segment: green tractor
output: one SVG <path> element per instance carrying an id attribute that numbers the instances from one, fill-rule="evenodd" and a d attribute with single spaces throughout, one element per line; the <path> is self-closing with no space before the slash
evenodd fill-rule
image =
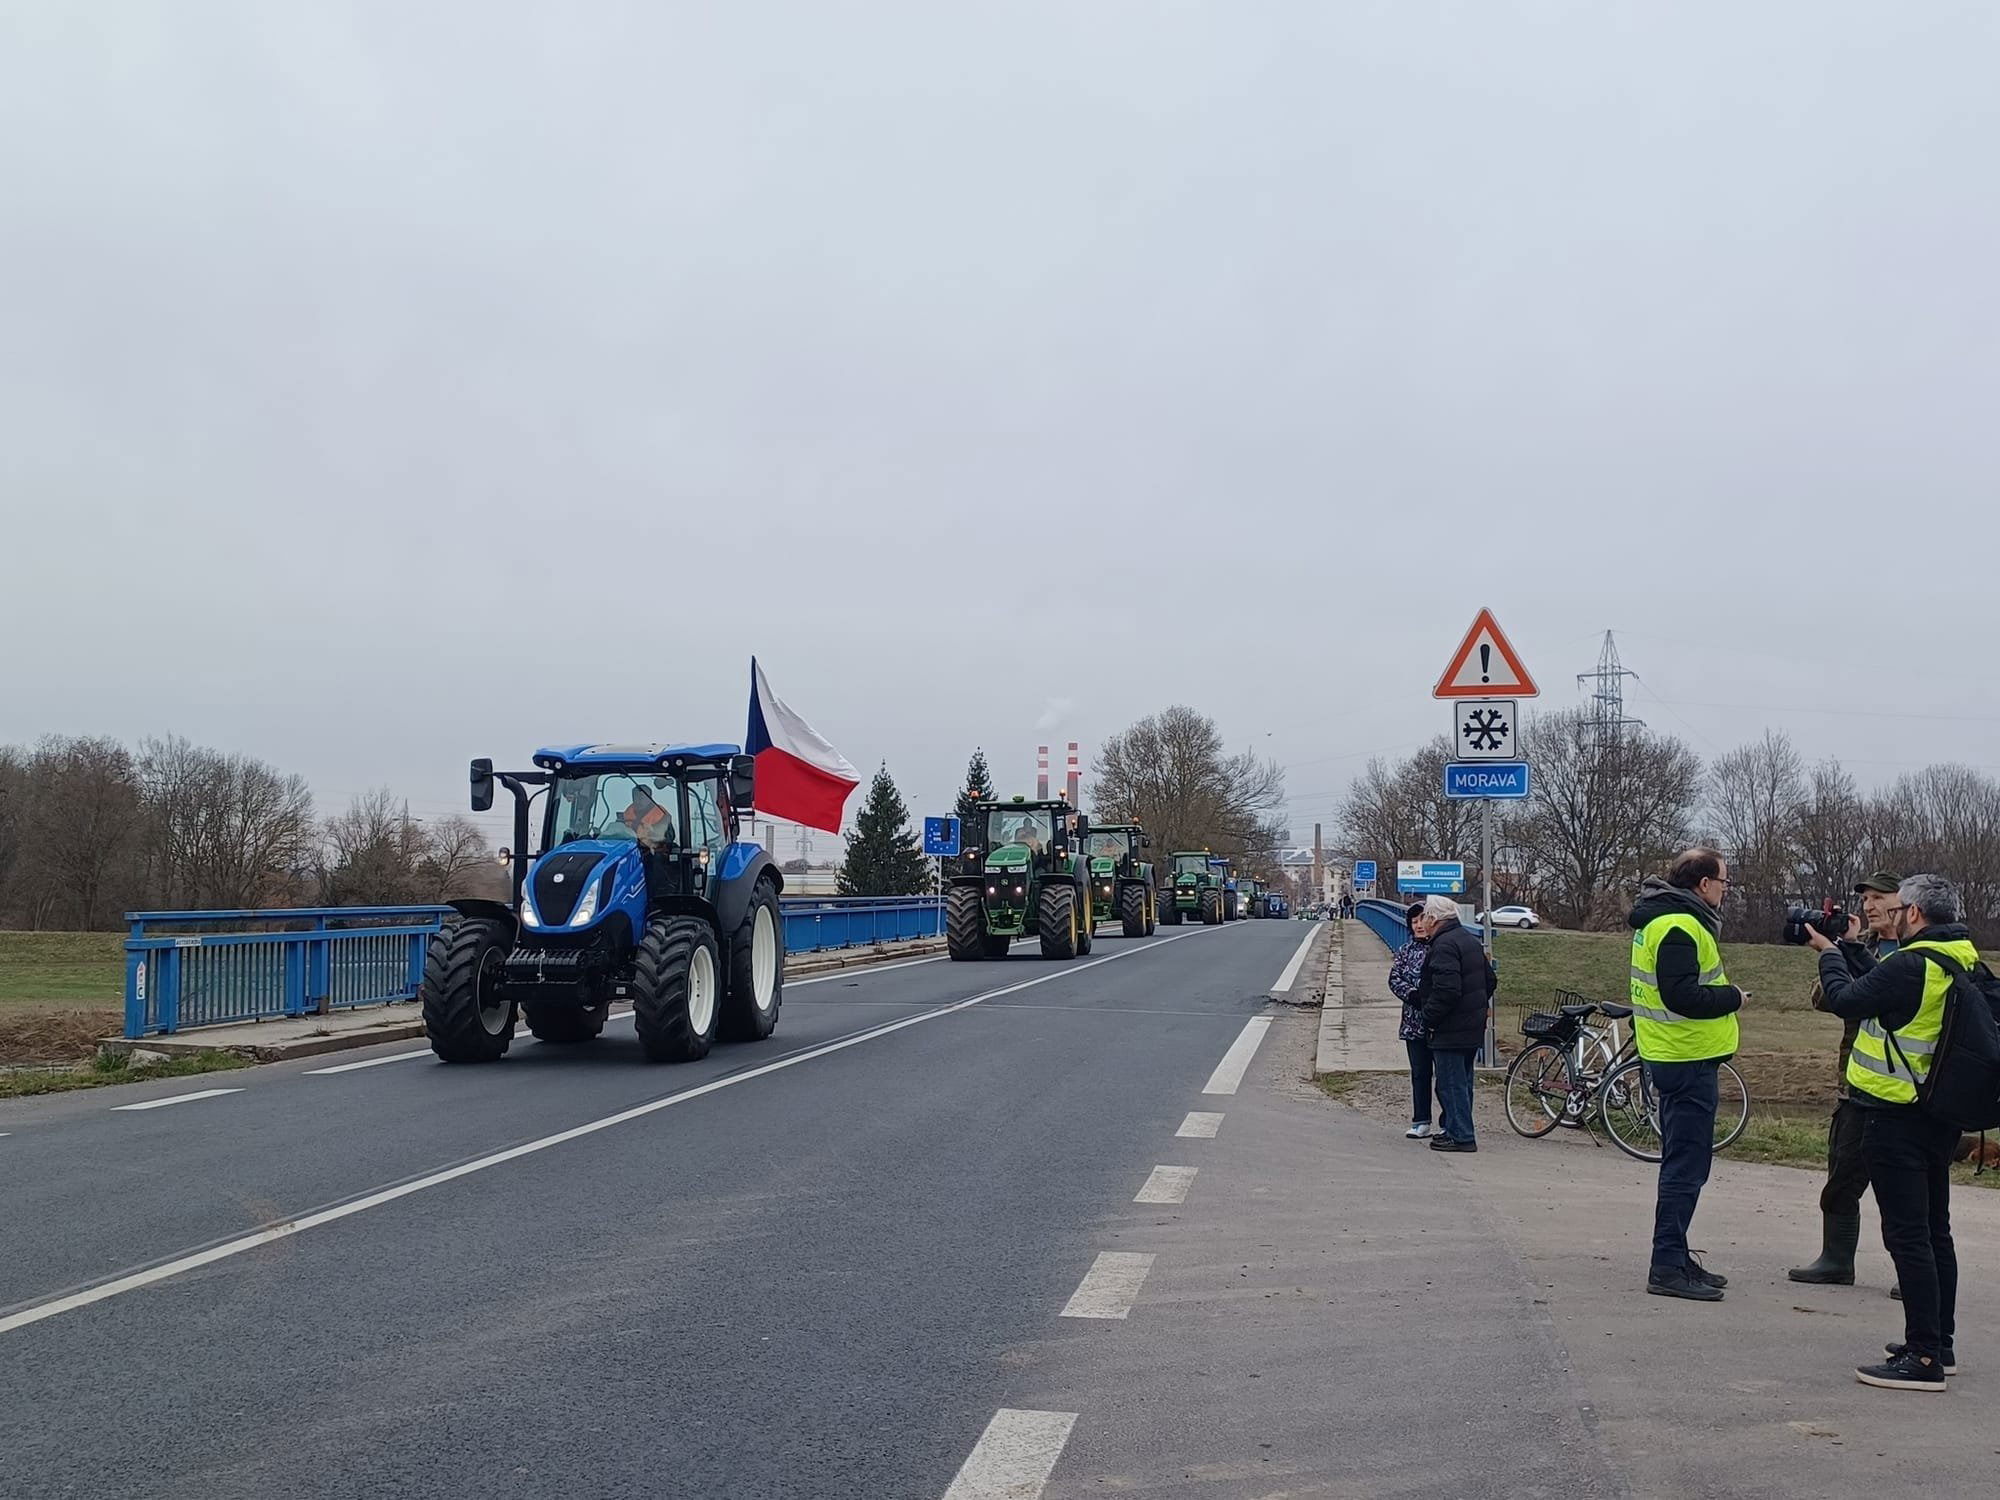
<path id="1" fill-rule="evenodd" d="M 1006 957 L 1015 939 L 1037 935 L 1044 958 L 1067 959 L 1090 952 L 1097 913 L 1085 850 L 1090 836 L 1088 821 L 1062 798 L 1034 801 L 1018 798 L 987 805 L 983 845 L 976 830 L 968 837 L 967 860 L 983 857 L 977 872 L 950 876 L 945 913 L 948 956 L 954 961 Z"/>
<path id="2" fill-rule="evenodd" d="M 1177 851 L 1171 854 L 1171 887 L 1163 894 L 1162 919 L 1167 925 L 1198 921 L 1208 926 L 1223 923 L 1227 894 L 1221 864 L 1206 850 L 1194 851 Z"/>
<path id="3" fill-rule="evenodd" d="M 1251 919 L 1266 919 L 1269 915 L 1269 886 L 1263 879 L 1252 876 L 1243 879 L 1240 883 L 1247 917 Z"/>
<path id="4" fill-rule="evenodd" d="M 1125 937 L 1145 937 L 1155 932 L 1158 924 L 1158 900 L 1153 881 L 1153 866 L 1143 859 L 1142 851 L 1152 843 L 1138 823 L 1098 823 L 1091 825 L 1087 838 L 1094 908 L 1099 920 L 1119 920 Z"/>

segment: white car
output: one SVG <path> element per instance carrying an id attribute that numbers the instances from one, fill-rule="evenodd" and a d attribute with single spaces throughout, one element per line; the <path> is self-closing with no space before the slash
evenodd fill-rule
<path id="1" fill-rule="evenodd" d="M 1519 905 L 1510 905 L 1495 909 L 1491 915 L 1493 924 L 1498 927 L 1512 927 L 1525 930 L 1531 930 L 1541 925 L 1541 918 L 1528 907 Z"/>

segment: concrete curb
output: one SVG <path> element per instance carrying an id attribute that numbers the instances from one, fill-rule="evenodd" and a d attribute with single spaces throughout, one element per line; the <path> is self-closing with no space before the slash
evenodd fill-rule
<path id="1" fill-rule="evenodd" d="M 1322 990 L 1323 995 L 1322 1010 L 1316 1040 L 1314 1070 L 1316 1078 L 1336 1070 L 1328 1065 L 1334 1048 L 1337 1025 L 1346 1005 L 1345 981 L 1344 925 L 1339 919 L 1326 923 L 1332 934 L 1328 947 Z"/>
<path id="2" fill-rule="evenodd" d="M 261 1062 L 274 1062 L 419 1038 L 426 1033 L 413 1004 L 403 1004 L 324 1017 L 299 1017 L 215 1028 L 206 1036 L 200 1031 L 134 1039 L 118 1036 L 100 1039 L 99 1054 L 116 1057 L 141 1051 L 173 1058 L 227 1053 Z M 945 940 L 937 938 L 804 955 L 787 961 L 785 974 L 788 979 L 944 954 Z M 313 1029 L 304 1034 L 245 1037 L 246 1031 L 266 1030 L 274 1034 L 302 1024 Z"/>

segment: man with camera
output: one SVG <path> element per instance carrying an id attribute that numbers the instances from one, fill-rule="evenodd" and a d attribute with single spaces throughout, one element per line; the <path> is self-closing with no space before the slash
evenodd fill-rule
<path id="1" fill-rule="evenodd" d="M 1630 995 L 1635 1040 L 1658 1100 L 1662 1144 L 1652 1256 L 1646 1291 L 1651 1294 L 1707 1302 L 1721 1301 L 1728 1278 L 1706 1270 L 1690 1254 L 1686 1235 L 1712 1164 L 1720 1062 L 1736 1053 L 1742 992 L 1727 982 L 1719 949 L 1720 910 L 1729 886 L 1725 861 L 1717 850 L 1697 846 L 1676 857 L 1665 880 L 1649 876 L 1627 921 L 1632 930 Z"/>
<path id="2" fill-rule="evenodd" d="M 1884 1243 L 1896 1267 L 1905 1312 L 1905 1339 L 1888 1347 L 1888 1362 L 1857 1368 L 1862 1384 L 1897 1390 L 1942 1391 L 1955 1366 L 1954 1335 L 1957 1265 L 1949 1217 L 1950 1164 L 1961 1132 L 1928 1112 L 1918 1100 L 1943 1031 L 1945 1000 L 1954 980 L 1944 961 L 1970 972 L 1980 961 L 1963 920 L 1963 904 L 1956 887 L 1938 875 L 1923 874 L 1904 880 L 1894 901 L 1896 952 L 1856 978 L 1832 939 L 1809 927 L 1806 940 L 1819 952 L 1820 978 L 1831 1013 L 1860 1022 L 1845 1070 L 1851 1099 L 1863 1111 L 1862 1150 L 1882 1223 Z"/>
<path id="3" fill-rule="evenodd" d="M 1844 1094 L 1848 1059 L 1862 1022 L 1846 1018 L 1838 1053 L 1838 1073 L 1843 1095 L 1836 1104 L 1828 1129 L 1827 1177 L 1820 1198 L 1823 1226 L 1823 1248 L 1817 1260 L 1787 1272 L 1790 1279 L 1809 1284 L 1853 1285 L 1861 1225 L 1861 1202 L 1868 1185 L 1868 1170 L 1861 1146 L 1866 1112 Z M 1835 909 L 1836 922 L 1793 911 L 1785 929 L 1786 940 L 1805 945 L 1810 931 L 1834 940 L 1851 976 L 1860 978 L 1897 948 L 1895 933 L 1898 917 L 1896 897 L 1901 878 L 1883 870 L 1868 875 L 1853 890 L 1861 898 L 1862 916 L 1857 919 Z M 1828 1011 L 1824 986 L 1815 980 L 1809 1000 L 1815 1010 Z"/>

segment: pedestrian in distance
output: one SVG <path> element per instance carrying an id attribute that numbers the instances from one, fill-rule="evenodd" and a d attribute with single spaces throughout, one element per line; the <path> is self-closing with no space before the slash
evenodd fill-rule
<path id="1" fill-rule="evenodd" d="M 1388 982 L 1393 995 L 1403 1003 L 1398 1035 L 1405 1043 L 1410 1065 L 1413 1104 L 1411 1125 L 1405 1137 L 1422 1140 L 1435 1134 L 1432 1106 L 1434 1077 L 1434 1064 L 1422 1010 L 1416 999 L 1429 946 L 1430 926 L 1421 901 L 1407 907 L 1406 916 L 1410 937 L 1393 956 Z"/>
<path id="2" fill-rule="evenodd" d="M 1815 1261 L 1788 1271 L 1790 1280 L 1807 1284 L 1853 1285 L 1861 1225 L 1861 1203 L 1868 1186 L 1868 1169 L 1862 1149 L 1866 1109 L 1848 1097 L 1846 1070 L 1861 1020 L 1852 1017 L 1843 1021 L 1836 1076 L 1842 1093 L 1829 1122 L 1826 1178 L 1820 1198 L 1823 1232 L 1821 1253 Z M 1862 902 L 1862 916 L 1851 919 L 1848 934 L 1835 945 L 1851 976 L 1859 978 L 1896 950 L 1897 894 L 1902 878 L 1884 870 L 1866 876 L 1853 890 Z M 1814 1010 L 1828 1010 L 1825 987 L 1816 979 L 1809 998 Z"/>
<path id="3" fill-rule="evenodd" d="M 1937 874 L 1920 874 L 1903 881 L 1895 899 L 1897 950 L 1857 978 L 1834 943 L 1809 927 L 1808 940 L 1819 953 L 1820 978 L 1831 1013 L 1860 1023 L 1848 1058 L 1846 1078 L 1852 1100 L 1863 1113 L 1862 1150 L 1881 1219 L 1884 1243 L 1896 1268 L 1905 1318 L 1903 1341 L 1887 1345 L 1888 1361 L 1857 1367 L 1857 1380 L 1878 1388 L 1936 1392 L 1955 1371 L 1955 1308 L 1958 1272 L 1950 1221 L 1950 1166 L 1961 1132 L 1927 1112 L 1918 1099 L 1943 1031 L 1946 995 L 1954 983 L 1948 963 L 1969 974 L 1979 963 L 1957 887 Z"/>
<path id="4" fill-rule="evenodd" d="M 1712 1164 L 1720 1063 L 1737 1052 L 1743 993 L 1727 981 L 1719 946 L 1721 908 L 1729 886 L 1726 862 L 1717 850 L 1696 846 L 1676 857 L 1665 878 L 1647 877 L 1627 921 L 1633 932 L 1630 985 L 1635 1040 L 1658 1102 L 1662 1143 L 1652 1252 L 1646 1290 L 1651 1294 L 1706 1302 L 1722 1301 L 1728 1278 L 1705 1269 L 1688 1247 L 1688 1232 Z"/>
<path id="5" fill-rule="evenodd" d="M 1442 1117 L 1442 1131 L 1430 1138 L 1430 1150 L 1471 1153 L 1477 1150 L 1473 1108 L 1474 1056 L 1484 1040 L 1487 1013 L 1495 987 L 1494 973 L 1481 944 L 1459 921 L 1457 904 L 1445 896 L 1428 896 L 1422 908 L 1429 932 L 1428 950 L 1415 997 L 1426 1028 Z"/>

